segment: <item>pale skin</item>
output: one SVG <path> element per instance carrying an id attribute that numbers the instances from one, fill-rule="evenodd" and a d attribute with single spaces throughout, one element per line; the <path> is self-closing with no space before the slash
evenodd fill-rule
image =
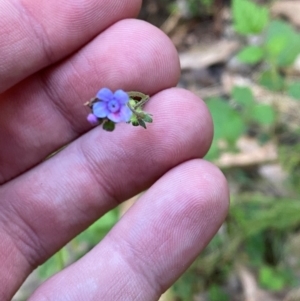
<path id="1" fill-rule="evenodd" d="M 214 236 L 225 219 L 228 207 L 228 190 L 225 178 L 214 165 L 201 159 L 209 148 L 213 133 L 211 117 L 203 101 L 188 91 L 176 88 L 180 70 L 176 50 L 168 38 L 158 29 L 147 23 L 133 19 L 138 14 L 141 3 L 137 0 L 67 0 L 61 1 L 37 0 L 0 0 L 0 221 L 0 300 L 8 301 L 33 270 L 106 212 L 125 200 L 148 188 L 146 192 L 99 244 L 79 261 L 57 274 L 42 285 L 31 296 L 30 301 L 156 300 L 188 267 Z M 144 109 L 153 115 L 153 123 L 147 125 L 147 129 L 119 123 L 113 133 L 106 132 L 99 127 L 93 128 L 85 121 L 89 109 L 83 105 L 103 86 L 113 90 L 140 91 L 152 97 Z M 45 161 L 46 157 L 66 144 L 70 144 L 55 156 Z"/>

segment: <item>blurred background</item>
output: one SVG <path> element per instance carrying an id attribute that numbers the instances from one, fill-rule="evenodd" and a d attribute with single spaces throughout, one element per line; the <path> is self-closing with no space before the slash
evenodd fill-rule
<path id="1" fill-rule="evenodd" d="M 160 28 L 170 37 L 179 52 L 182 70 L 179 86 L 189 89 L 206 101 L 214 120 L 215 132 L 213 144 L 206 158 L 221 168 L 229 181 L 231 193 L 231 206 L 227 219 L 211 243 L 185 274 L 161 297 L 161 301 L 225 301 L 229 300 L 260 301 L 300 301 L 300 90 L 300 0 L 261 1 L 249 0 L 144 0 L 140 17 Z M 29 295 L 41 282 L 82 256 L 101 240 L 136 199 L 136 197 L 107 214 L 75 239 L 32 274 L 13 300 L 18 301 L 26 300 Z"/>

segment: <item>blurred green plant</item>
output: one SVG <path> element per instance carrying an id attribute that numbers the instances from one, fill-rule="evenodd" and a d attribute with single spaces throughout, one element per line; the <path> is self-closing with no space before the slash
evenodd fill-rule
<path id="1" fill-rule="evenodd" d="M 232 0 L 232 14 L 234 22 L 234 29 L 239 33 L 243 35 L 257 34 L 261 33 L 264 28 L 266 27 L 269 22 L 269 12 L 267 8 L 256 5 L 253 1 L 247 0 Z"/>
<path id="2" fill-rule="evenodd" d="M 70 242 L 68 246 L 65 247 L 60 250 L 53 256 L 41 266 L 38 268 L 38 272 L 41 279 L 45 279 L 50 277 L 81 257 L 89 250 L 102 240 L 109 231 L 119 219 L 119 209 L 115 209 L 110 211 L 92 225 L 86 230 L 80 234 Z"/>
<path id="3" fill-rule="evenodd" d="M 191 17 L 196 17 L 206 15 L 208 15 L 212 13 L 212 6 L 214 2 L 214 0 L 181 0 L 181 2 L 183 2 L 186 7 L 188 12 Z M 170 11 L 179 10 L 178 4 L 179 3 L 174 1 L 169 5 L 169 9 Z"/>
<path id="4" fill-rule="evenodd" d="M 210 300 L 227 300 L 227 295 L 220 286 L 225 284 L 231 271 L 236 269 L 237 264 L 248 265 L 257 268 L 259 284 L 263 287 L 273 291 L 277 291 L 283 288 L 291 288 L 300 284 L 297 274 L 290 267 L 286 265 L 285 257 L 289 256 L 286 252 L 285 245 L 287 237 L 286 233 L 291 233 L 298 230 L 300 226 L 300 219 L 299 215 L 300 207 L 300 203 L 298 199 L 266 197 L 265 195 L 252 193 L 242 194 L 232 198 L 230 210 L 229 214 L 222 228 L 207 247 L 201 256 L 200 255 L 190 269 L 176 282 L 176 294 L 180 296 L 179 300 L 188 301 L 193 299 L 193 293 L 201 291 L 208 290 Z M 197 282 L 192 280 L 197 278 Z M 218 299 L 213 299 L 222 296 Z"/>
<path id="5" fill-rule="evenodd" d="M 258 185 L 262 180 L 257 172 L 250 178 L 251 171 L 257 171 L 258 166 L 252 166 L 247 169 L 239 168 L 231 168 L 224 171 L 227 176 L 233 177 L 235 181 L 242 189 L 232 196 L 230 211 L 226 221 L 219 232 L 214 238 L 203 253 L 192 266 L 178 281 L 173 288 L 180 301 L 193 300 L 196 292 L 207 291 L 209 300 L 228 300 L 222 289 L 230 274 L 236 267 L 236 263 L 255 268 L 260 287 L 273 291 L 278 291 L 300 285 L 300 281 L 297 277 L 298 271 L 289 265 L 285 259 L 289 257 L 286 246 L 288 236 L 293 233 L 298 233 L 300 228 L 300 204 L 299 200 L 300 186 L 300 129 L 293 129 L 279 121 L 276 110 L 273 106 L 257 103 L 250 88 L 246 87 L 234 87 L 230 94 L 223 97 L 215 97 L 205 100 L 214 121 L 214 138 L 210 151 L 205 158 L 212 160 L 219 158 L 223 153 L 235 150 L 237 140 L 244 134 L 254 134 L 258 141 L 262 142 L 267 138 L 278 144 L 279 152 L 279 163 L 288 174 L 285 193 L 279 196 L 270 191 L 270 195 L 254 192 Z M 300 100 L 300 85 L 299 81 L 288 82 L 284 76 L 284 71 L 293 64 L 300 52 L 300 35 L 291 25 L 284 21 L 278 20 L 271 20 L 268 8 L 249 0 L 232 0 L 233 26 L 237 33 L 247 38 L 258 37 L 258 43 L 244 47 L 237 55 L 238 59 L 244 63 L 251 65 L 257 65 L 262 69 L 257 79 L 261 85 L 273 91 L 285 92 L 296 100 Z"/>
<path id="6" fill-rule="evenodd" d="M 212 145 L 206 157 L 210 160 L 216 159 L 224 151 L 234 150 L 237 141 L 240 136 L 250 130 L 254 126 L 259 128 L 258 140 L 263 140 L 260 138 L 271 136 L 272 130 L 276 122 L 276 111 L 271 105 L 259 104 L 255 101 L 253 94 L 250 88 L 246 87 L 234 87 L 231 94 L 231 98 L 234 100 L 234 104 L 223 98 L 209 98 L 206 102 L 212 116 L 214 124 L 214 137 Z"/>
<path id="7" fill-rule="evenodd" d="M 234 148 L 236 142 L 243 132 L 245 132 L 246 126 L 244 121 L 238 111 L 228 104 L 228 100 L 221 98 L 210 98 L 206 102 L 212 116 L 214 124 L 214 139 L 210 149 L 206 157 L 211 160 L 217 158 L 220 154 L 221 150 L 219 146 L 220 142 L 224 142 L 227 148 Z"/>
<path id="8" fill-rule="evenodd" d="M 262 41 L 259 45 L 252 45 L 244 47 L 236 56 L 242 62 L 250 65 L 254 65 L 259 63 L 264 62 L 266 66 L 265 70 L 260 74 L 258 80 L 260 84 L 274 91 L 285 91 L 287 88 L 287 84 L 281 73 L 281 68 L 285 68 L 291 66 L 295 61 L 300 52 L 300 34 L 289 24 L 280 20 L 275 20 L 271 21 L 269 15 L 269 8 L 258 5 L 252 1 L 248 0 L 234 0 L 232 4 L 232 11 L 234 23 L 234 28 L 236 32 L 244 36 L 251 36 L 255 35 L 261 37 Z M 296 92 L 296 99 L 299 99 L 300 92 L 293 89 L 291 95 L 293 98 Z"/>
<path id="9" fill-rule="evenodd" d="M 292 82 L 294 83 L 290 83 L 288 87 L 288 95 L 293 98 L 297 100 L 300 100 L 300 82 Z"/>
<path id="10" fill-rule="evenodd" d="M 271 291 L 279 291 L 286 287 L 290 285 L 293 280 L 293 276 L 291 274 L 289 270 L 284 270 L 265 265 L 259 269 L 259 282 L 262 287 Z"/>
<path id="11" fill-rule="evenodd" d="M 229 301 L 230 299 L 229 295 L 219 286 L 214 284 L 210 286 L 208 290 L 208 297 L 209 301 L 221 301 L 219 300 L 225 301 Z"/>

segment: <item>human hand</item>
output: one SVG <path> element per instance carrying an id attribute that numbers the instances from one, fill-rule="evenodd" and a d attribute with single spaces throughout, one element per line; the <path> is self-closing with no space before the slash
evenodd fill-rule
<path id="1" fill-rule="evenodd" d="M 228 193 L 226 181 L 220 171 L 211 164 L 201 159 L 209 148 L 213 133 L 211 117 L 204 103 L 190 92 L 172 87 L 176 85 L 180 70 L 177 54 L 169 39 L 156 28 L 144 22 L 132 19 L 138 13 L 141 3 L 136 0 L 67 0 L 63 1 L 33 0 L 0 0 L 0 207 L 0 301 L 9 300 L 30 273 L 73 238 L 105 213 L 125 200 L 148 188 L 146 192 L 101 242 L 80 260 L 45 282 L 31 297 L 29 301 L 96 300 L 156 300 L 187 268 L 215 234 L 225 218 L 228 205 Z M 153 115 L 154 122 L 146 130 L 119 123 L 112 134 L 98 127 L 92 129 L 86 120 L 87 109 L 82 105 L 102 87 L 141 91 L 152 96 L 145 109 Z M 68 143 L 68 147 L 49 160 L 43 161 L 47 156 Z"/>

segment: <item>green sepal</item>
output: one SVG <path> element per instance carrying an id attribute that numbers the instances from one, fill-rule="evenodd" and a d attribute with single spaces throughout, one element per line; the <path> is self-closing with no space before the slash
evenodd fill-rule
<path id="1" fill-rule="evenodd" d="M 153 121 L 152 117 L 148 114 L 145 114 L 143 118 L 144 123 L 145 122 L 152 123 Z"/>
<path id="2" fill-rule="evenodd" d="M 130 123 L 132 123 L 132 125 L 137 126 L 139 125 L 137 116 L 134 114 L 133 113 L 129 122 Z"/>
<path id="3" fill-rule="evenodd" d="M 143 127 L 145 129 L 146 129 L 146 125 L 144 121 L 142 119 L 138 119 L 138 121 L 139 125 Z"/>
<path id="4" fill-rule="evenodd" d="M 115 123 L 112 121 L 108 120 L 104 122 L 103 127 L 104 130 L 111 132 L 115 129 Z"/>

